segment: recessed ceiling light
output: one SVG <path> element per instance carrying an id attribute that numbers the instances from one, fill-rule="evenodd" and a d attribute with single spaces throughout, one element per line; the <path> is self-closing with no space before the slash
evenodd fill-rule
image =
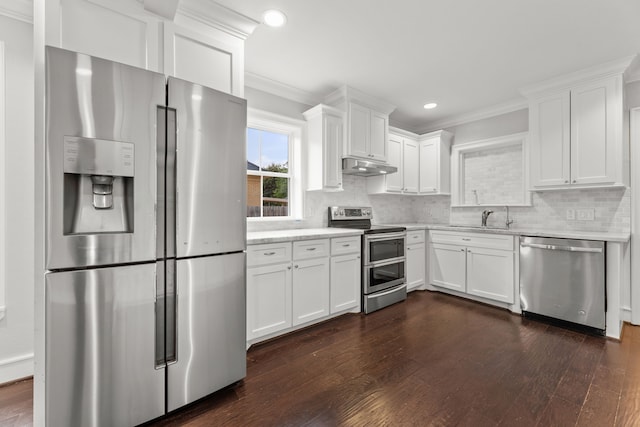
<path id="1" fill-rule="evenodd" d="M 424 109 L 432 109 L 437 107 L 437 103 L 428 103 L 424 105 Z"/>
<path id="2" fill-rule="evenodd" d="M 271 27 L 281 27 L 285 25 L 287 21 L 286 15 L 282 12 L 278 10 L 272 9 L 273 10 L 268 10 L 263 13 L 263 22 L 267 25 Z"/>

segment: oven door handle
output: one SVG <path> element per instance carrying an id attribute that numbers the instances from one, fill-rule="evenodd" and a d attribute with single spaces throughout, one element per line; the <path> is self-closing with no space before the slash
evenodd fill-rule
<path id="1" fill-rule="evenodd" d="M 401 238 L 404 239 L 406 238 L 406 232 L 400 232 L 396 233 L 387 233 L 369 234 L 365 234 L 364 236 L 367 241 L 372 241 L 389 240 Z"/>
<path id="2" fill-rule="evenodd" d="M 365 264 L 364 266 L 368 268 L 372 268 L 381 267 L 394 264 L 401 263 L 399 262 L 405 263 L 406 261 L 406 257 L 402 256 L 404 257 L 399 257 L 388 259 L 386 259 L 382 261 L 378 261 Z"/>
<path id="3" fill-rule="evenodd" d="M 391 294 L 397 292 L 408 286 L 405 284 L 402 285 L 397 287 L 395 287 L 389 290 L 378 293 L 367 295 L 367 297 L 376 297 L 376 298 Z"/>

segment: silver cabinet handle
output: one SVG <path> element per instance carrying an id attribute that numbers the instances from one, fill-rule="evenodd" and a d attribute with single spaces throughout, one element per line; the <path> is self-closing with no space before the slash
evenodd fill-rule
<path id="1" fill-rule="evenodd" d="M 276 254 L 276 252 L 265 252 L 264 255 L 267 256 L 271 256 Z"/>
<path id="2" fill-rule="evenodd" d="M 348 247 L 351 245 L 349 244 L 343 244 L 342 247 Z"/>
<path id="3" fill-rule="evenodd" d="M 460 251 L 465 252 L 465 249 L 460 249 Z"/>
<path id="4" fill-rule="evenodd" d="M 314 247 L 310 247 L 312 248 L 308 248 L 305 250 L 310 251 L 314 251 L 318 248 Z"/>
<path id="5" fill-rule="evenodd" d="M 569 183 L 569 180 L 566 180 L 563 182 L 568 183 Z"/>
<path id="6" fill-rule="evenodd" d="M 469 238 L 462 238 L 463 241 L 471 241 L 471 239 Z"/>
<path id="7" fill-rule="evenodd" d="M 292 268 L 290 264 L 287 268 L 288 270 L 292 270 L 290 269 Z"/>
<path id="8" fill-rule="evenodd" d="M 299 266 L 297 265 L 293 266 L 297 269 Z"/>
<path id="9" fill-rule="evenodd" d="M 573 180 L 573 183 L 577 183 L 577 180 Z"/>

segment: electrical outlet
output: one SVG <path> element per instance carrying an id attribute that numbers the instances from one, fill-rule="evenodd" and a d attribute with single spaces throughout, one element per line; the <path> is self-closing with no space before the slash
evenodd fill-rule
<path id="1" fill-rule="evenodd" d="M 578 209 L 577 212 L 577 219 L 580 221 L 593 221 L 595 216 L 595 210 L 593 209 Z"/>
<path id="2" fill-rule="evenodd" d="M 575 210 L 573 209 L 567 209 L 566 212 L 566 219 L 569 220 L 575 220 Z"/>

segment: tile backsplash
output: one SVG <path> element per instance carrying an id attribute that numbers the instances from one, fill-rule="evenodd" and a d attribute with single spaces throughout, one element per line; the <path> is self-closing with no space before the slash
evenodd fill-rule
<path id="1" fill-rule="evenodd" d="M 580 190 L 561 190 L 532 193 L 532 206 L 522 207 L 511 207 L 509 211 L 510 219 L 514 220 L 512 228 L 521 228 L 580 231 L 621 232 L 630 232 L 630 191 L 626 189 L 584 189 Z M 450 220 L 451 224 L 468 225 L 480 225 L 483 207 L 451 208 Z M 495 211 L 489 218 L 488 226 L 503 226 L 506 220 L 506 211 L 504 207 L 497 206 L 489 208 Z M 594 210 L 594 220 L 578 220 L 578 210 Z M 575 219 L 567 219 L 567 210 L 573 210 Z"/>
<path id="2" fill-rule="evenodd" d="M 471 225 L 480 225 L 483 207 L 450 208 L 450 196 L 368 195 L 366 188 L 366 178 L 348 175 L 343 175 L 343 191 L 337 192 L 305 191 L 304 220 L 288 220 L 248 221 L 247 227 L 248 231 L 256 231 L 298 228 L 315 228 L 327 226 L 327 208 L 334 205 L 353 206 L 373 206 L 374 223 L 417 223 Z M 561 190 L 532 193 L 532 206 L 509 208 L 510 219 L 514 220 L 512 228 L 546 229 L 555 230 L 615 232 L 630 232 L 630 190 L 617 189 L 606 189 Z M 490 207 L 495 212 L 489 217 L 488 226 L 503 226 L 506 219 L 506 210 L 503 206 Z M 594 221 L 579 221 L 577 211 L 582 209 L 594 211 Z M 575 220 L 567 220 L 567 209 L 575 210 Z"/>

